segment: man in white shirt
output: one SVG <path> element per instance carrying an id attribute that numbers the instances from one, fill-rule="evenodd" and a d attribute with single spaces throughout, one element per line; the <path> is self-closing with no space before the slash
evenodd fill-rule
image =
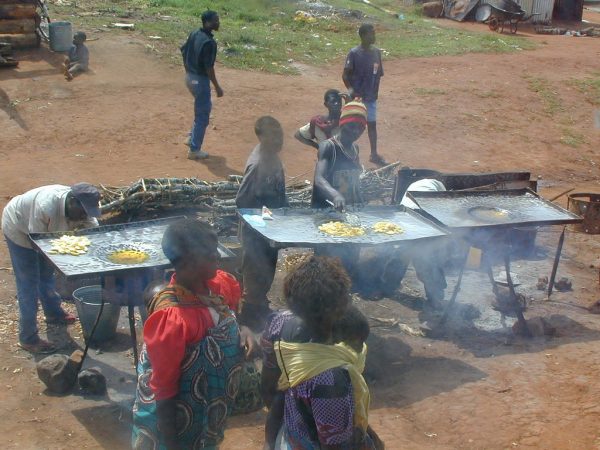
<path id="1" fill-rule="evenodd" d="M 33 353 L 50 353 L 57 350 L 53 345 L 39 337 L 36 318 L 39 298 L 48 323 L 72 323 L 77 319 L 63 310 L 60 304 L 62 300 L 55 290 L 54 270 L 45 259 L 33 249 L 29 234 L 33 233 L 69 231 L 98 225 L 96 218 L 101 216 L 99 206 L 100 194 L 96 187 L 87 183 L 78 183 L 73 186 L 53 185 L 36 188 L 13 198 L 5 207 L 2 214 L 2 230 L 7 243 L 15 276 L 20 314 L 19 331 L 19 345 L 24 349 Z"/>

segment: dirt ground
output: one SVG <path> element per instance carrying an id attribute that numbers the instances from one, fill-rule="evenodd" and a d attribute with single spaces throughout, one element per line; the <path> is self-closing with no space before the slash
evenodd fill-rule
<path id="1" fill-rule="evenodd" d="M 217 68 L 226 96 L 214 100 L 212 123 L 205 142 L 211 158 L 205 162 L 188 162 L 184 142 L 192 120 L 192 100 L 183 83 L 182 68 L 169 65 L 133 34 L 89 30 L 92 71 L 68 84 L 59 73 L 61 57 L 44 49 L 19 54 L 20 68 L 0 71 L 0 207 L 12 196 L 39 185 L 83 181 L 107 185 L 126 185 L 140 177 L 193 176 L 212 180 L 243 171 L 245 161 L 255 142 L 253 123 L 258 116 L 271 113 L 283 123 L 287 139 L 282 156 L 288 176 L 311 179 L 316 153 L 293 140 L 293 131 L 321 109 L 322 93 L 329 87 L 341 87 L 341 65 L 323 68 L 301 67 L 301 76 L 289 77 Z M 557 331 L 555 336 L 525 340 L 512 337 L 500 324 L 493 331 L 473 325 L 451 330 L 437 338 L 414 337 L 393 329 L 381 333 L 387 338 L 385 375 L 373 383 L 372 424 L 391 449 L 510 449 L 515 448 L 600 449 L 600 393 L 598 389 L 600 318 L 584 308 L 599 299 L 600 242 L 598 237 L 568 231 L 560 273 L 573 279 L 574 291 L 554 294 L 552 302 L 544 302 L 533 286 L 538 273 L 548 273 L 558 230 L 541 232 L 537 244 L 545 252 L 538 265 L 526 261 L 515 266 L 532 301 L 526 317 L 547 316 Z M 594 127 L 594 108 L 570 81 L 600 72 L 600 39 L 530 35 L 540 45 L 537 50 L 498 55 L 472 55 L 387 61 L 379 105 L 380 152 L 389 160 L 399 160 L 408 166 L 460 172 L 476 172 L 526 169 L 539 178 L 541 194 L 549 198 L 571 187 L 581 192 L 600 192 L 600 130 Z M 116 407 L 76 396 L 58 397 L 48 395 L 35 375 L 34 360 L 16 347 L 15 322 L 14 283 L 5 246 L 0 246 L 0 402 L 0 442 L 3 448 L 42 449 L 127 448 L 128 424 Z M 405 285 L 399 298 L 361 305 L 370 315 L 419 324 L 420 284 Z M 231 419 L 223 449 L 261 449 L 263 412 L 249 415 Z M 489 305 L 490 296 L 478 272 L 468 272 L 459 305 Z M 550 112 L 543 98 L 531 89 L 528 79 L 545 78 L 560 106 Z M 577 149 L 560 142 L 566 132 L 579 136 Z M 465 23 L 465 33 L 478 27 Z M 590 19 L 600 23 L 600 13 Z"/>

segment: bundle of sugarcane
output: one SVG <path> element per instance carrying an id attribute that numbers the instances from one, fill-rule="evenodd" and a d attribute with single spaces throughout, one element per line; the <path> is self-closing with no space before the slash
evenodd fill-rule
<path id="1" fill-rule="evenodd" d="M 213 212 L 221 214 L 235 214 L 235 199 L 242 177 L 238 175 L 230 175 L 226 180 L 210 182 L 196 178 L 160 178 L 154 179 L 142 178 L 129 186 L 121 187 L 101 186 L 102 197 L 101 204 L 101 213 L 115 215 L 135 213 L 143 210 L 148 211 L 160 209 L 193 207 L 201 211 Z M 382 168 L 364 172 L 361 177 L 361 189 L 366 202 L 376 201 L 389 202 L 393 193 L 395 170 L 399 163 L 394 163 Z M 310 207 L 312 192 L 312 183 L 302 178 L 307 172 L 291 179 L 286 188 L 289 203 L 291 207 Z"/>

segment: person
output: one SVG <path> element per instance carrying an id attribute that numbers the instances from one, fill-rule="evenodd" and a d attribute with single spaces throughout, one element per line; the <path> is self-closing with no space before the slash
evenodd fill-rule
<path id="1" fill-rule="evenodd" d="M 331 448 L 366 449 L 377 448 L 367 432 L 368 424 L 369 390 L 361 374 L 365 353 L 359 355 L 347 345 L 333 345 L 333 328 L 336 318 L 344 314 L 350 302 L 350 279 L 337 259 L 312 255 L 304 259 L 286 278 L 284 284 L 284 294 L 289 310 L 273 316 L 264 333 L 261 342 L 264 352 L 263 367 L 263 391 L 266 403 L 274 413 L 268 416 L 273 419 L 282 411 L 275 411 L 278 400 L 283 396 L 283 409 L 284 425 L 278 434 L 276 448 L 297 449 Z"/>
<path id="2" fill-rule="evenodd" d="M 29 237 L 29 233 L 61 232 L 98 225 L 96 218 L 102 216 L 99 207 L 100 194 L 96 187 L 87 183 L 79 183 L 72 186 L 52 185 L 37 188 L 15 197 L 7 204 L 2 213 L 2 229 L 8 248 L 15 277 L 19 310 L 19 346 L 32 353 L 53 353 L 57 348 L 47 341 L 40 338 L 38 333 L 37 320 L 38 298 L 42 306 L 47 323 L 73 323 L 77 318 L 62 309 L 60 297 L 55 288 L 54 269 L 33 247 Z"/>
<path id="3" fill-rule="evenodd" d="M 88 49 L 84 44 L 87 38 L 86 33 L 79 31 L 74 34 L 73 40 L 73 44 L 70 49 L 68 55 L 65 59 L 63 66 L 66 80 L 71 81 L 77 75 L 88 70 L 89 64 L 89 53 Z"/>
<path id="4" fill-rule="evenodd" d="M 344 210 L 347 205 L 357 205 L 362 203 L 362 197 L 360 193 L 359 177 L 363 169 L 359 157 L 359 148 L 356 142 L 365 130 L 367 113 L 365 105 L 357 101 L 352 101 L 343 106 L 340 117 L 340 135 L 324 141 L 319 145 L 318 160 L 316 164 L 311 204 L 312 208 L 327 208 L 332 205 L 339 210 Z M 319 254 L 325 254 L 339 257 L 352 279 L 356 278 L 357 265 L 360 255 L 360 248 L 335 245 L 324 245 L 314 250 Z"/>
<path id="5" fill-rule="evenodd" d="M 366 341 L 370 333 L 370 328 L 367 319 L 356 306 L 350 304 L 340 319 L 334 323 L 332 333 L 333 343 L 338 344 L 345 344 L 355 351 L 357 355 L 366 354 Z M 275 446 L 277 435 L 283 424 L 283 402 L 281 406 L 277 405 L 269 409 L 267 416 L 265 428 L 265 450 L 276 448 Z M 369 426 L 366 431 L 376 444 L 376 448 L 384 448 L 383 443 L 373 429 Z M 282 396 L 276 400 L 281 401 Z"/>
<path id="6" fill-rule="evenodd" d="M 169 285 L 154 296 L 147 305 L 149 316 L 144 325 L 144 342 L 138 366 L 138 381 L 133 413 L 132 447 L 136 450 L 151 448 L 171 450 L 194 448 L 216 449 L 223 438 L 224 429 L 239 387 L 243 345 L 248 356 L 253 350 L 254 342 L 250 331 L 236 323 L 235 315 L 241 294 L 239 284 L 232 275 L 217 269 L 219 259 L 217 235 L 208 224 L 194 219 L 183 219 L 169 225 L 164 233 L 161 244 L 164 253 L 176 270 Z"/>
<path id="7" fill-rule="evenodd" d="M 347 204 L 358 204 L 363 202 L 359 190 L 359 176 L 362 171 L 359 156 L 359 148 L 356 142 L 363 133 L 367 122 L 367 110 L 363 102 L 353 101 L 346 104 L 342 109 L 340 117 L 340 134 L 324 141 L 319 144 L 318 161 L 315 168 L 314 185 L 311 204 L 312 208 L 327 208 L 332 202 L 336 209 L 343 210 Z"/>
<path id="8" fill-rule="evenodd" d="M 421 242 L 416 247 L 400 249 L 395 246 L 389 247 L 378 252 L 370 258 L 366 258 L 360 263 L 363 267 L 372 269 L 360 271 L 360 280 L 357 284 L 360 288 L 361 294 L 371 297 L 392 296 L 401 284 L 411 261 L 414 267 L 417 277 L 423 284 L 428 306 L 434 309 L 439 308 L 444 298 L 444 293 L 447 286 L 444 270 L 444 266 L 448 259 L 449 241 L 442 237 Z M 407 192 L 422 191 L 445 191 L 446 189 L 443 183 L 434 179 L 422 179 L 408 185 Z M 401 202 L 403 206 L 416 210 L 420 208 L 405 194 Z"/>
<path id="9" fill-rule="evenodd" d="M 186 42 L 181 48 L 186 75 L 186 86 L 194 98 L 194 122 L 190 133 L 188 159 L 195 160 L 208 158 L 209 154 L 202 150 L 206 129 L 208 125 L 212 106 L 210 83 L 212 83 L 218 97 L 222 97 L 224 92 L 217 80 L 214 66 L 216 61 L 217 47 L 213 32 L 218 31 L 220 26 L 220 20 L 217 12 L 209 10 L 202 13 L 202 28 L 191 33 Z"/>
<path id="10" fill-rule="evenodd" d="M 328 89 L 324 95 L 324 105 L 328 111 L 328 116 L 318 115 L 314 116 L 308 123 L 296 131 L 294 137 L 302 143 L 318 149 L 320 142 L 333 137 L 339 135 L 339 122 L 342 105 L 342 96 L 339 90 L 333 89 Z"/>
<path id="11" fill-rule="evenodd" d="M 387 164 L 383 157 L 377 152 L 377 128 L 376 124 L 377 114 L 377 103 L 380 79 L 384 75 L 380 48 L 375 48 L 375 30 L 373 24 L 363 23 L 359 28 L 359 36 L 362 44 L 351 49 L 346 58 L 342 78 L 351 98 L 363 100 L 368 112 L 367 125 L 371 152 L 369 161 L 379 166 L 383 166 Z"/>
<path id="12" fill-rule="evenodd" d="M 263 116 L 255 122 L 255 132 L 260 143 L 253 149 L 248 159 L 243 179 L 236 197 L 236 208 L 281 208 L 287 206 L 284 169 L 279 157 L 283 144 L 283 131 L 279 122 L 271 116 Z M 255 330 L 261 330 L 270 311 L 267 296 L 275 275 L 278 253 L 278 249 L 269 246 L 268 242 L 257 232 L 242 222 L 241 227 L 241 234 L 243 250 L 242 263 L 242 270 L 244 289 L 244 297 L 239 321 Z"/>

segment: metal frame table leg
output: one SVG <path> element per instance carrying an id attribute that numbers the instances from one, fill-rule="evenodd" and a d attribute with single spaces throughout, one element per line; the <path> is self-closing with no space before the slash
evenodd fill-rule
<path id="1" fill-rule="evenodd" d="M 134 307 L 133 305 L 128 305 L 128 315 L 130 331 L 132 343 L 133 352 L 134 360 L 134 366 L 137 370 L 138 362 L 138 357 L 137 340 L 135 324 Z"/>

